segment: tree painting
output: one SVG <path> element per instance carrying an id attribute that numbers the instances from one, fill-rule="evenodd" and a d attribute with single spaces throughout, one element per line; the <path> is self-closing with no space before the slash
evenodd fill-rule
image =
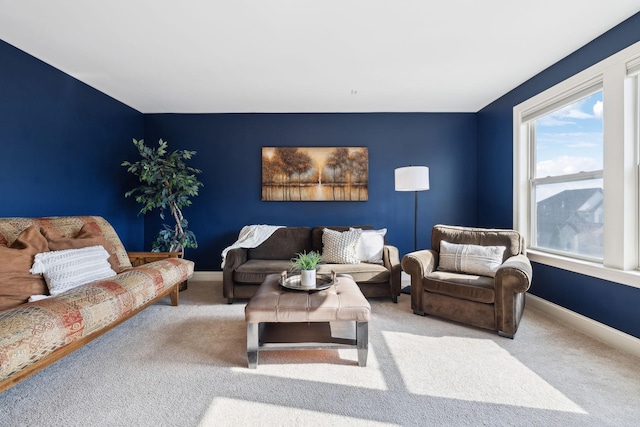
<path id="1" fill-rule="evenodd" d="M 364 147 L 262 147 L 262 201 L 368 201 L 368 149 Z"/>

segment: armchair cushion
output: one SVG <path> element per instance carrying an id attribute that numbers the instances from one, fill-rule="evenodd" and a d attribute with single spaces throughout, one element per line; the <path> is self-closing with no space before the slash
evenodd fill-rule
<path id="1" fill-rule="evenodd" d="M 463 274 L 450 272 L 436 271 L 425 278 L 424 283 L 424 287 L 427 291 L 461 299 L 489 304 L 495 303 L 494 281 L 491 277 L 477 275 Z"/>
<path id="2" fill-rule="evenodd" d="M 438 268 L 440 270 L 470 274 L 475 274 L 483 276 L 494 277 L 498 268 L 502 263 L 506 246 L 484 246 L 468 244 L 460 244 L 450 243 L 443 240 L 440 243 L 439 263 Z"/>

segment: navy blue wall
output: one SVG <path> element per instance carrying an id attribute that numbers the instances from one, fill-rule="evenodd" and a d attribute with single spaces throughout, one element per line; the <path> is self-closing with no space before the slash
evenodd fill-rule
<path id="1" fill-rule="evenodd" d="M 418 247 L 430 247 L 430 229 L 437 222 L 471 225 L 475 223 L 476 189 L 474 184 L 476 176 L 476 114 L 377 113 L 373 114 L 337 114 L 161 114 L 145 115 L 145 135 L 147 143 L 156 143 L 160 137 L 168 141 L 171 149 L 186 149 L 198 151 L 191 164 L 205 171 L 200 177 L 204 184 L 200 194 L 184 212 L 199 241 L 199 248 L 188 252 L 188 257 L 195 260 L 197 270 L 220 270 L 220 255 L 223 249 L 235 241 L 242 226 L 252 224 L 299 225 L 303 226 L 368 224 L 388 228 L 387 240 L 399 248 L 401 255 L 413 249 L 413 228 L 414 194 L 394 191 L 394 168 L 410 165 L 424 165 L 430 167 L 431 190 L 419 193 Z M 369 158 L 369 200 L 364 202 L 261 202 L 261 150 L 262 146 L 368 146 Z M 145 240 L 151 243 L 161 224 L 156 214 L 145 219 Z"/>
<path id="2" fill-rule="evenodd" d="M 477 113 L 478 139 L 478 226 L 513 227 L 512 213 L 513 199 L 512 195 L 513 175 L 512 161 L 513 151 L 513 133 L 512 114 L 514 106 L 640 40 L 640 14 L 637 14 L 489 105 Z M 640 305 L 640 289 L 601 280 L 534 263 L 534 278 L 530 293 L 640 338 L 640 317 L 637 309 Z"/>
<path id="3" fill-rule="evenodd" d="M 160 223 L 158 216 L 137 217 L 139 206 L 122 195 L 136 183 L 120 166 L 121 160 L 135 160 L 136 154 L 130 138 L 146 138 L 149 143 L 165 137 L 173 149 L 192 149 L 198 152 L 192 163 L 203 170 L 204 188 L 185 213 L 201 245 L 188 253 L 200 271 L 219 270 L 221 250 L 235 240 L 242 225 L 254 223 L 301 225 L 366 223 L 389 229 L 388 239 L 403 254 L 413 249 L 413 194 L 394 192 L 393 169 L 404 165 L 425 165 L 431 167 L 431 190 L 419 193 L 419 247 L 429 247 L 430 227 L 436 223 L 501 227 L 512 227 L 512 110 L 513 106 L 640 39 L 640 13 L 474 114 L 389 114 L 259 114 L 143 115 L 0 40 L 0 216 L 29 216 L 95 214 L 104 216 L 114 225 L 128 250 L 148 250 Z M 370 161 L 369 200 L 365 202 L 262 202 L 260 198 L 261 146 L 368 146 Z M 640 318 L 636 315 L 640 300 L 640 290 L 536 264 L 532 293 L 640 338 Z"/>
<path id="4" fill-rule="evenodd" d="M 126 156 L 132 157 L 135 151 L 130 139 L 143 134 L 143 115 L 119 102 L 0 40 L 0 217 L 14 216 L 27 217 L 62 215 L 101 215 L 112 223 L 129 250 L 142 250 L 143 220 L 137 214 L 135 203 L 124 199 L 123 194 L 131 184 L 125 169 L 119 166 Z"/>

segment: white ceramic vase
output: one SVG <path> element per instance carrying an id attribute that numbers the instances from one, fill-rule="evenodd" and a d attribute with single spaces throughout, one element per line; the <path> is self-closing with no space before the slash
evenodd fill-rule
<path id="1" fill-rule="evenodd" d="M 316 286 L 316 271 L 315 269 L 313 270 L 301 270 L 301 287 L 304 288 L 315 288 Z"/>

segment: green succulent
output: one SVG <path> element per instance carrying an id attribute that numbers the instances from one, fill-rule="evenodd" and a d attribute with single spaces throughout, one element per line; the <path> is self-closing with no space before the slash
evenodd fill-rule
<path id="1" fill-rule="evenodd" d="M 296 254 L 296 257 L 291 259 L 292 265 L 291 270 L 314 270 L 321 261 L 321 256 L 319 252 L 313 251 L 308 252 L 304 251 Z"/>

